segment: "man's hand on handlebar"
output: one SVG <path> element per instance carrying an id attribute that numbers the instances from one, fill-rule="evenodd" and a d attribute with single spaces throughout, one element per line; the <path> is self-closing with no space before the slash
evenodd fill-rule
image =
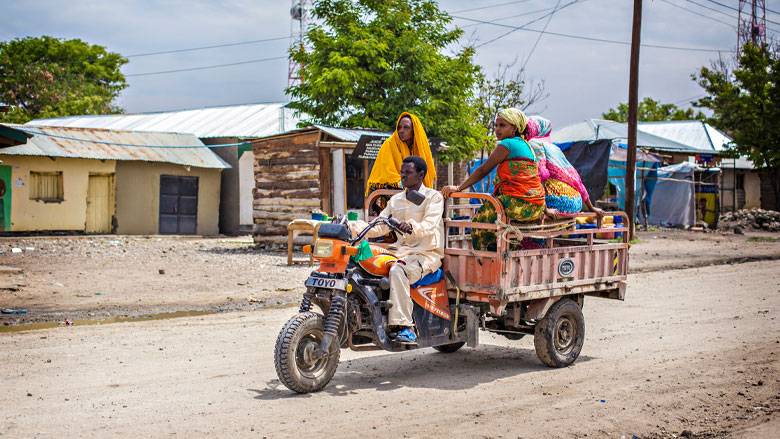
<path id="1" fill-rule="evenodd" d="M 393 229 L 402 233 L 411 234 L 413 230 L 411 225 L 407 222 L 403 221 L 399 221 L 391 217 L 386 218 L 386 223 Z"/>
<path id="2" fill-rule="evenodd" d="M 413 230 L 411 225 L 407 222 L 403 221 L 398 223 L 398 229 L 402 232 L 407 234 L 411 234 Z"/>

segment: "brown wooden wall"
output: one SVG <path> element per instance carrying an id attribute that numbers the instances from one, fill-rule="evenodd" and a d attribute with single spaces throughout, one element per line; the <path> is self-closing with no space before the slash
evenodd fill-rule
<path id="1" fill-rule="evenodd" d="M 459 185 L 465 181 L 468 176 L 468 161 L 453 162 L 453 185 Z M 437 176 L 437 190 L 441 190 L 444 186 L 448 185 L 448 164 L 442 163 L 437 159 L 435 157 L 434 161 L 435 161 Z"/>
<path id="2" fill-rule="evenodd" d="M 295 218 L 310 218 L 311 211 L 321 207 L 321 169 L 318 145 L 320 130 L 261 141 L 254 144 L 253 151 L 255 158 L 254 166 L 255 182 L 253 209 L 254 224 L 253 229 L 254 241 L 278 241 L 282 236 L 286 240 L 288 223 Z"/>

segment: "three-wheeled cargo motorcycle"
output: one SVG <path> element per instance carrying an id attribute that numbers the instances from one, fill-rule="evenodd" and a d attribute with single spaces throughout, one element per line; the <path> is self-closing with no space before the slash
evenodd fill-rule
<path id="1" fill-rule="evenodd" d="M 334 375 L 338 366 L 340 349 L 402 351 L 431 347 L 442 353 L 453 353 L 465 345 L 476 348 L 480 329 L 515 340 L 533 334 L 536 353 L 542 362 L 551 367 L 565 367 L 577 359 L 584 343 L 584 319 L 581 311 L 585 295 L 623 300 L 628 263 L 627 217 L 619 211 L 609 217 L 624 219 L 622 223 L 605 224 L 599 217 L 590 228 L 574 231 L 575 218 L 551 228 L 537 227 L 526 233 L 520 226 L 511 226 L 500 202 L 490 195 L 475 193 L 453 193 L 445 208 L 445 255 L 442 268 L 412 285 L 413 314 L 418 336 L 416 346 L 397 342 L 388 336 L 387 310 L 394 305 L 389 299 L 389 269 L 398 259 L 381 243 L 369 243 L 370 255 L 359 249 L 368 231 L 380 224 L 385 224 L 400 235 L 399 222 L 391 217 L 370 217 L 366 228 L 352 239 L 345 216 L 320 225 L 316 243 L 303 249 L 320 262 L 305 283 L 306 289 L 298 312 L 281 329 L 275 345 L 275 365 L 278 377 L 287 388 L 300 393 L 315 392 L 325 387 Z M 502 236 L 495 251 L 473 250 L 469 231 L 475 228 L 491 229 Z M 492 204 L 502 222 L 498 224 L 472 223 L 469 219 L 479 204 L 461 203 L 471 199 Z M 532 236 L 544 242 L 543 248 L 517 251 L 511 243 L 520 240 L 521 236 Z M 380 189 L 369 196 L 366 207 L 378 196 L 396 193 Z M 580 214 L 580 219 L 589 220 L 594 214 Z M 611 237 L 622 234 L 622 240 L 596 238 Z"/>

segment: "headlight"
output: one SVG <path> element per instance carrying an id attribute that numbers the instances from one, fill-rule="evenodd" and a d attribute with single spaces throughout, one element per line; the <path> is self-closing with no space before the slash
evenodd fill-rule
<path id="1" fill-rule="evenodd" d="M 332 256 L 333 250 L 333 241 L 328 241 L 318 240 L 315 245 L 313 255 L 314 257 L 323 258 L 327 258 Z"/>

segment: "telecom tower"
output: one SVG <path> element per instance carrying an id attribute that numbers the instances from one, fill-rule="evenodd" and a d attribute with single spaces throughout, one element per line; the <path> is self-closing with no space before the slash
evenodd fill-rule
<path id="1" fill-rule="evenodd" d="M 738 34 L 737 51 L 739 55 L 744 44 L 751 41 L 756 46 L 766 44 L 766 25 L 765 0 L 739 0 L 738 17 Z"/>
<path id="2" fill-rule="evenodd" d="M 296 50 L 299 48 L 304 48 L 304 36 L 307 28 L 309 16 L 308 11 L 311 5 L 311 0 L 292 0 L 290 12 L 291 17 L 290 46 L 290 50 Z M 302 81 L 300 72 L 303 66 L 290 57 L 288 63 L 288 79 L 287 86 L 288 88 L 301 83 Z"/>

